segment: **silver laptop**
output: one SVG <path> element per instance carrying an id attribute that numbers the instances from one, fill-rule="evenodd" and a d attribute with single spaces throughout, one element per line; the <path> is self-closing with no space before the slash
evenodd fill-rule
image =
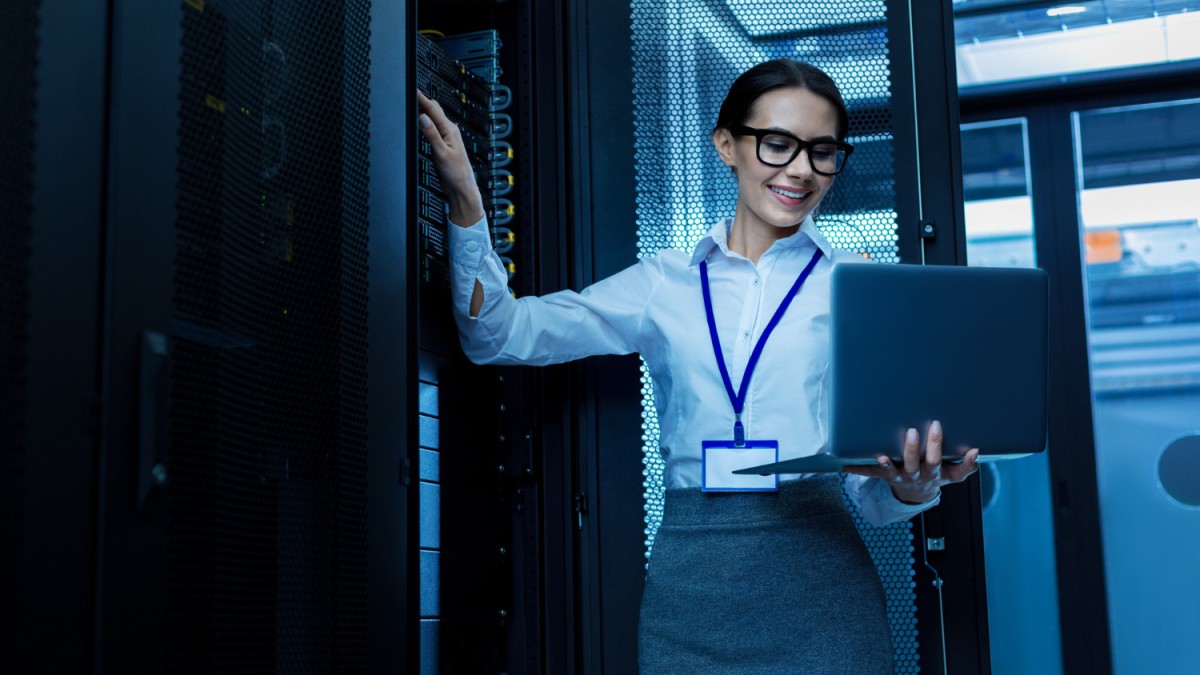
<path id="1" fill-rule="evenodd" d="M 922 433 L 922 453 L 928 424 L 937 418 L 944 427 L 943 455 L 949 460 L 962 457 L 970 448 L 980 447 L 980 461 L 1017 458 L 1044 450 L 1046 442 L 1047 358 L 1047 274 L 1037 269 L 863 264 L 842 264 L 832 271 L 830 442 L 828 452 L 736 471 L 749 474 L 832 472 L 848 465 L 875 464 L 877 454 L 886 454 L 899 461 L 906 429 L 915 427 Z"/>

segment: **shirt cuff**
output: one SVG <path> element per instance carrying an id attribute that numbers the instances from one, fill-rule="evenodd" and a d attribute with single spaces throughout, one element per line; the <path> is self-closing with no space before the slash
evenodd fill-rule
<path id="1" fill-rule="evenodd" d="M 883 497 L 888 505 L 888 511 L 902 517 L 906 517 L 920 513 L 927 510 L 940 503 L 940 492 L 933 498 L 923 503 L 911 504 L 900 501 L 896 496 L 888 483 L 879 479 L 879 490 L 884 493 Z"/>
<path id="2" fill-rule="evenodd" d="M 492 249 L 491 237 L 486 216 L 469 227 L 463 227 L 453 224 L 449 224 L 449 257 L 452 263 L 459 265 L 471 270 L 478 270 L 481 261 Z"/>

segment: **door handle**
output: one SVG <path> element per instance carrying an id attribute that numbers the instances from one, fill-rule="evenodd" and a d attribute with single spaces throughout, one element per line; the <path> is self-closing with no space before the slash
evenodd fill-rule
<path id="1" fill-rule="evenodd" d="M 169 339 L 163 334 L 152 331 L 144 331 L 141 336 L 139 372 L 138 409 L 138 461 L 137 504 L 139 509 L 143 509 L 152 494 L 165 488 L 168 481 L 168 472 L 171 383 L 171 360 Z"/>

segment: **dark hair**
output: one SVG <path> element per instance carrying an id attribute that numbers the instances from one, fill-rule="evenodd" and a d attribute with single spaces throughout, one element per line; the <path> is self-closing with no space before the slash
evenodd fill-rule
<path id="1" fill-rule="evenodd" d="M 732 84 L 720 108 L 715 129 L 730 128 L 745 124 L 752 114 L 754 106 L 760 97 L 773 89 L 791 87 L 807 90 L 825 99 L 833 105 L 838 119 L 837 140 L 845 140 L 848 132 L 849 118 L 846 106 L 837 85 L 825 72 L 810 64 L 792 59 L 776 59 L 758 64 L 741 74 Z"/>

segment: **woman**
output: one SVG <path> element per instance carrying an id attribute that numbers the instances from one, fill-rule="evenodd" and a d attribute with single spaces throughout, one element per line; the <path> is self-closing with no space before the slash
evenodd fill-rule
<path id="1" fill-rule="evenodd" d="M 641 353 L 654 380 L 667 490 L 664 515 L 649 566 L 641 615 L 639 658 L 644 673 L 686 672 L 883 673 L 892 671 L 892 651 L 881 582 L 841 498 L 843 482 L 833 474 L 760 480 L 747 493 L 728 470 L 753 465 L 746 457 L 790 458 L 817 453 L 827 440 L 829 275 L 832 265 L 862 261 L 858 256 L 831 248 L 811 219 L 853 148 L 846 144 L 848 113 L 837 87 L 827 75 L 809 64 L 783 59 L 756 65 L 734 81 L 720 110 L 711 140 L 739 184 L 735 216 L 716 224 L 690 255 L 668 249 L 582 291 L 513 300 L 506 290 L 507 275 L 491 248 L 483 207 L 458 130 L 435 103 L 420 95 L 420 130 L 431 145 L 450 201 L 452 296 L 464 351 L 476 363 L 550 364 L 597 354 Z M 907 518 L 937 503 L 942 485 L 963 480 L 976 469 L 977 449 L 960 464 L 941 465 L 941 425 L 931 424 L 923 454 L 917 429 L 907 431 L 900 466 L 881 453 L 876 467 L 846 467 L 845 490 L 866 519 L 878 526 Z"/>

